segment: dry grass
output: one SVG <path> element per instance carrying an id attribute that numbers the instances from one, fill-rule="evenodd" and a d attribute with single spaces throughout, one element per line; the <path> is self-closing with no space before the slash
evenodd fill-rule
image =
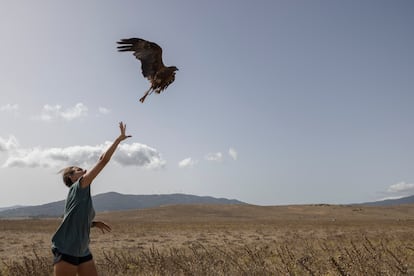
<path id="1" fill-rule="evenodd" d="M 315 206 L 292 206 L 270 207 L 246 206 L 197 206 L 175 206 L 152 209 L 98 214 L 97 219 L 102 219 L 112 225 L 113 232 L 102 235 L 97 229 L 92 231 L 91 248 L 101 275 L 414 275 L 414 242 L 413 237 L 414 209 L 412 205 L 385 208 L 319 205 Z M 50 238 L 60 221 L 56 219 L 29 220 L 0 220 L 0 275 L 50 275 L 52 271 L 50 245 Z"/>

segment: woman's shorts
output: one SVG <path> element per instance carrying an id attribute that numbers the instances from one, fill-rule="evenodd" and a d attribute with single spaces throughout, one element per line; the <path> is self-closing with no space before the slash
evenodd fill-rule
<path id="1" fill-rule="evenodd" d="M 54 256 L 53 264 L 55 264 L 61 261 L 64 261 L 76 266 L 93 259 L 93 256 L 90 254 L 86 256 L 81 257 L 77 257 L 61 253 L 55 248 L 51 250 Z"/>

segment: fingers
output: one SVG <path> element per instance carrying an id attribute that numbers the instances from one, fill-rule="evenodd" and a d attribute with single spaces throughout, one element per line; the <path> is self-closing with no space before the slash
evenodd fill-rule
<path id="1" fill-rule="evenodd" d="M 106 232 L 111 232 L 111 230 L 112 230 L 110 226 L 103 222 L 99 221 L 100 222 L 94 222 L 96 223 L 96 227 L 97 227 L 101 230 L 103 234 Z"/>
<path id="2" fill-rule="evenodd" d="M 110 226 L 106 224 L 104 224 L 104 228 L 107 232 L 111 232 L 111 230 L 112 230 Z"/>
<path id="3" fill-rule="evenodd" d="M 101 229 L 104 234 L 106 230 L 106 232 L 111 232 L 111 230 L 112 230 L 110 226 L 104 223 L 102 223 L 101 228 Z"/>
<path id="4" fill-rule="evenodd" d="M 122 133 L 124 133 L 126 128 L 126 124 L 123 124 L 122 120 L 119 124 L 120 129 Z"/>
<path id="5" fill-rule="evenodd" d="M 111 230 L 106 228 L 101 228 L 102 233 L 105 234 L 105 232 L 111 232 Z"/>
<path id="6" fill-rule="evenodd" d="M 120 129 L 122 134 L 125 134 L 126 128 L 126 124 L 125 124 L 121 121 L 119 124 Z"/>
<path id="7" fill-rule="evenodd" d="M 125 134 L 126 128 L 126 123 L 125 125 L 122 121 L 119 123 L 119 127 L 121 132 L 122 140 L 124 140 L 124 139 L 132 137 L 131 135 L 127 135 Z"/>

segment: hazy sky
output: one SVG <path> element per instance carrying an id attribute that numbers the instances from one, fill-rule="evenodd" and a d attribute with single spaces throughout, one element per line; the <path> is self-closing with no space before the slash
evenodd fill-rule
<path id="1" fill-rule="evenodd" d="M 182 193 L 230 198 L 261 205 L 320 203 L 353 203 L 414 194 L 414 1 L 351 0 L 347 1 L 271 0 L 250 1 L 232 0 L 100 1 L 5 1 L 0 10 L 0 127 L 0 206 L 40 204 L 64 199 L 68 191 L 57 172 L 68 165 L 79 165 L 89 169 L 119 133 L 118 122 L 124 121 L 132 138 L 124 142 L 110 164 L 93 183 L 92 194 L 112 191 L 131 194 Z M 161 95 L 150 95 L 142 105 L 138 100 L 150 85 L 141 75 L 140 64 L 131 53 L 117 53 L 116 40 L 138 36 L 157 43 L 163 48 L 164 64 L 178 66 L 176 81 Z"/>

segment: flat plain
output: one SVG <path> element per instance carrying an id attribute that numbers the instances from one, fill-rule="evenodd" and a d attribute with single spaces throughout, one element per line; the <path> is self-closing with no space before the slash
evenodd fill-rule
<path id="1" fill-rule="evenodd" d="M 181 205 L 117 212 L 97 213 L 96 220 L 105 220 L 112 228 L 112 232 L 103 234 L 97 228 L 91 231 L 91 247 L 100 275 L 414 275 L 414 205 L 406 205 L 387 207 L 376 207 L 320 204 L 313 205 L 269 206 L 239 205 Z M 52 256 L 50 250 L 50 238 L 60 223 L 60 219 L 18 219 L 0 220 L 0 275 L 50 275 L 52 271 Z"/>

